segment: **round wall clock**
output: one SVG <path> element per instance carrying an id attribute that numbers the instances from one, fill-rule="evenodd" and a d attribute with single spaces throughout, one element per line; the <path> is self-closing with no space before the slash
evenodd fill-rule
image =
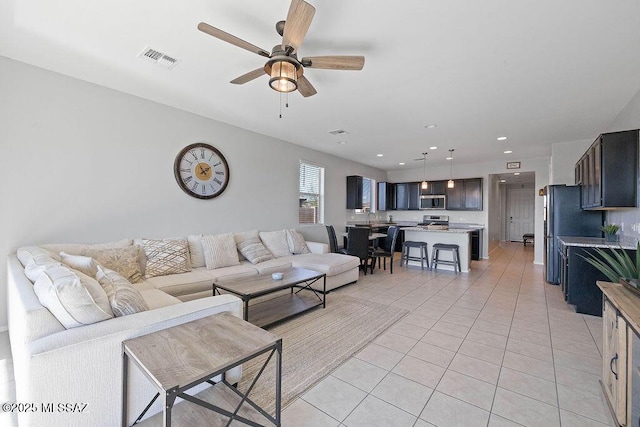
<path id="1" fill-rule="evenodd" d="M 190 196 L 202 199 L 211 199 L 217 197 L 226 189 L 230 176 L 228 163 L 220 151 L 208 144 L 202 143 L 195 143 L 186 147 L 179 152 L 174 163 L 174 174 L 177 182 L 182 190 Z"/>

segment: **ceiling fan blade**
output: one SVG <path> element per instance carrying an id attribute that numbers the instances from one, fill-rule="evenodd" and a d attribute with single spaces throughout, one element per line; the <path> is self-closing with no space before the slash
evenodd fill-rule
<path id="1" fill-rule="evenodd" d="M 257 69 L 249 72 L 231 81 L 232 82 L 229 83 L 241 85 L 239 84 L 244 84 L 257 78 L 265 74 L 265 72 L 264 68 L 259 68 Z"/>
<path id="2" fill-rule="evenodd" d="M 285 23 L 283 35 L 282 46 L 283 50 L 286 50 L 286 46 L 291 46 L 294 53 L 299 48 L 311 24 L 316 9 L 308 3 L 302 0 L 292 0 Z"/>
<path id="3" fill-rule="evenodd" d="M 301 60 L 303 66 L 310 68 L 325 69 L 348 70 L 360 70 L 364 67 L 365 60 L 364 56 L 318 56 L 316 57 L 306 57 Z"/>
<path id="4" fill-rule="evenodd" d="M 217 28 L 203 22 L 198 24 L 198 30 L 224 41 L 262 56 L 266 57 L 270 57 L 270 53 L 265 50 L 258 47 L 237 37 L 223 31 Z"/>
<path id="5" fill-rule="evenodd" d="M 317 92 L 316 90 L 306 77 L 302 76 L 300 76 L 297 81 L 298 85 L 298 90 L 304 97 L 308 97 L 316 94 Z"/>

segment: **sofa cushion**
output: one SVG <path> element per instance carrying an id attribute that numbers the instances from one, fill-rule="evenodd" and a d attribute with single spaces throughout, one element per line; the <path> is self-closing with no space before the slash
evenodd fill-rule
<path id="1" fill-rule="evenodd" d="M 207 290 L 212 291 L 213 276 L 211 275 L 211 271 L 207 270 L 206 267 L 192 269 L 190 272 L 155 277 L 146 279 L 144 283 L 149 284 L 155 288 L 167 293 L 168 294 L 177 297 L 188 294 L 200 292 Z"/>
<path id="2" fill-rule="evenodd" d="M 237 247 L 242 243 L 247 240 L 254 239 L 259 239 L 259 232 L 256 230 L 249 230 L 251 231 L 239 232 L 234 232 L 234 239 Z M 247 258 L 241 253 L 238 247 L 239 260 L 243 260 Z"/>
<path id="3" fill-rule="evenodd" d="M 221 268 L 210 271 L 209 272 L 214 281 L 220 283 L 225 281 L 248 277 L 258 274 L 258 270 L 250 264 L 248 265 L 239 265 Z"/>
<path id="4" fill-rule="evenodd" d="M 239 243 L 237 243 L 237 247 L 240 252 L 244 257 L 247 260 L 252 264 L 256 264 L 273 259 L 274 258 L 271 252 L 265 247 L 260 239 L 256 236 L 255 238 L 246 239 Z"/>
<path id="5" fill-rule="evenodd" d="M 257 269 L 260 274 L 267 273 L 271 273 L 284 270 L 292 267 L 292 262 L 291 264 L 290 258 L 284 257 L 283 258 L 271 259 L 252 266 Z"/>
<path id="6" fill-rule="evenodd" d="M 191 260 L 191 267 L 193 268 L 206 267 L 204 249 L 202 245 L 202 234 L 195 235 L 189 235 L 187 238 Z"/>
<path id="7" fill-rule="evenodd" d="M 149 306 L 145 301 L 139 291 L 134 288 L 130 282 L 117 272 L 106 268 L 98 267 L 96 278 L 104 290 L 108 298 L 113 314 L 117 317 L 129 315 L 148 310 Z"/>
<path id="8" fill-rule="evenodd" d="M 137 245 L 111 249 L 91 248 L 84 249 L 81 255 L 92 257 L 102 266 L 115 271 L 122 275 L 131 283 L 136 283 L 142 280 L 142 269 L 139 261 L 141 248 Z"/>
<path id="9" fill-rule="evenodd" d="M 145 302 L 148 306 L 150 310 L 167 306 L 171 305 L 180 304 L 182 301 L 164 292 L 157 289 L 147 289 L 140 291 L 140 293 Z"/>
<path id="10" fill-rule="evenodd" d="M 275 258 L 290 256 L 291 254 L 287 240 L 286 230 L 277 230 L 279 231 L 260 232 L 259 234 L 260 238 L 269 251 L 272 253 Z"/>
<path id="11" fill-rule="evenodd" d="M 24 267 L 24 272 L 31 282 L 34 283 L 42 273 L 45 267 L 49 265 L 56 264 L 60 265 L 59 257 L 56 257 L 48 251 L 42 248 L 35 246 L 29 246 L 27 247 L 19 248 L 16 255 Z"/>
<path id="12" fill-rule="evenodd" d="M 310 251 L 306 244 L 304 236 L 295 229 L 286 230 L 287 239 L 289 250 L 292 254 L 303 254 L 310 253 Z"/>
<path id="13" fill-rule="evenodd" d="M 72 269 L 79 271 L 89 276 L 95 278 L 98 271 L 99 264 L 92 258 L 87 256 L 66 254 L 68 253 L 61 251 L 59 255 L 63 263 Z"/>
<path id="14" fill-rule="evenodd" d="M 47 308 L 58 320 L 67 329 L 95 323 L 113 318 L 113 314 L 106 293 L 95 279 L 91 278 L 80 272 L 74 271 L 65 266 L 58 264 L 49 264 L 43 271 L 34 284 L 34 290 L 41 304 Z"/>
<path id="15" fill-rule="evenodd" d="M 172 274 L 177 274 L 191 271 L 191 264 L 187 239 L 164 239 L 160 240 L 142 239 L 143 248 L 146 255 L 145 277 L 147 278 Z"/>
<path id="16" fill-rule="evenodd" d="M 205 255 L 205 260 L 207 269 L 212 270 L 218 268 L 231 266 L 239 264 L 239 259 L 233 233 L 225 233 L 227 234 L 214 235 L 208 235 L 201 237 Z"/>
<path id="17" fill-rule="evenodd" d="M 360 263 L 358 258 L 353 256 L 335 253 L 315 254 L 311 253 L 309 254 L 295 255 L 288 258 L 290 260 L 293 267 L 304 268 L 321 272 L 327 274 L 327 276 L 333 276 L 355 268 L 358 268 Z"/>
<path id="18" fill-rule="evenodd" d="M 64 251 L 70 254 L 78 255 L 82 255 L 84 250 L 85 251 L 90 249 L 97 250 L 116 249 L 131 246 L 133 243 L 132 239 L 124 239 L 116 241 L 104 243 L 92 244 L 64 243 L 44 244 L 39 246 L 55 254 L 57 254 Z"/>

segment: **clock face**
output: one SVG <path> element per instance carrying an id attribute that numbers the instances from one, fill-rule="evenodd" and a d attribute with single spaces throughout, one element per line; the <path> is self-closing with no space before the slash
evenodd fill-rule
<path id="1" fill-rule="evenodd" d="M 184 148 L 177 156 L 174 163 L 174 175 L 180 187 L 188 194 L 194 197 L 202 199 L 211 199 L 221 194 L 225 189 L 229 180 L 229 168 L 227 162 L 222 153 L 212 146 L 204 143 L 195 143 Z"/>

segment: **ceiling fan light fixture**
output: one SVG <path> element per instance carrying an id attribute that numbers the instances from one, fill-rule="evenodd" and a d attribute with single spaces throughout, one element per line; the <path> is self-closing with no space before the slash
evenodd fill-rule
<path id="1" fill-rule="evenodd" d="M 270 67 L 269 73 L 270 77 L 269 83 L 270 87 L 276 91 L 283 93 L 294 92 L 298 87 L 298 65 L 288 60 L 280 59 L 268 64 Z"/>

